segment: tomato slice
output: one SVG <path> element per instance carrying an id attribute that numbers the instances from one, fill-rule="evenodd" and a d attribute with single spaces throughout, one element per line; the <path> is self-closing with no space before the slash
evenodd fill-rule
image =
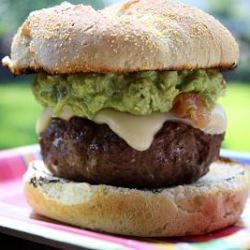
<path id="1" fill-rule="evenodd" d="M 183 118 L 191 119 L 192 122 L 194 127 L 200 128 L 204 128 L 206 125 L 208 121 L 209 117 L 209 111 L 204 102 L 203 98 L 198 94 L 194 92 L 186 92 L 188 93 L 183 93 L 178 95 L 175 99 L 173 107 L 171 111 L 177 116 Z"/>

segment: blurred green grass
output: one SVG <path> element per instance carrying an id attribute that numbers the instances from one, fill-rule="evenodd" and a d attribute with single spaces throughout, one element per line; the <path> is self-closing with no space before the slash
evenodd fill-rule
<path id="1" fill-rule="evenodd" d="M 8 83 L 0 85 L 0 138 L 0 149 L 13 147 L 35 143 L 37 142 L 36 135 L 34 129 L 36 120 L 40 113 L 42 109 L 39 104 L 35 100 L 30 89 L 30 84 L 18 83 Z"/>
<path id="2" fill-rule="evenodd" d="M 246 84 L 235 82 L 231 82 L 233 83 L 228 84 L 226 94 L 224 97 L 220 98 L 219 102 L 223 107 L 227 115 L 228 123 L 228 127 L 225 139 L 223 145 L 224 148 L 240 151 L 250 152 L 250 84 Z"/>
<path id="3" fill-rule="evenodd" d="M 7 83 L 0 85 L 0 149 L 13 147 L 35 143 L 37 142 L 35 131 L 35 123 L 42 110 L 40 106 L 35 100 L 30 89 L 30 85 L 22 83 Z M 250 85 L 233 82 L 228 85 L 226 96 L 220 99 L 220 102 L 223 106 L 227 114 L 228 120 L 228 128 L 225 140 L 223 144 L 224 148 L 241 151 L 250 152 Z"/>

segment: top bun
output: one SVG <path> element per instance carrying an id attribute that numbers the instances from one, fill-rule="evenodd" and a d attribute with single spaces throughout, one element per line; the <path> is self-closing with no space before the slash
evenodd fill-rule
<path id="1" fill-rule="evenodd" d="M 12 72 L 16 74 L 29 71 L 45 71 L 51 74 L 76 73 L 83 72 L 126 72 L 146 70 L 176 70 L 210 68 L 232 68 L 238 63 L 239 51 L 236 41 L 227 29 L 211 16 L 199 10 L 180 3 L 164 0 L 130 0 L 96 12 L 91 6 L 75 5 L 65 2 L 55 7 L 32 12 L 19 29 L 13 40 L 11 51 L 11 58 L 7 57 L 3 58 L 3 64 L 9 67 Z"/>

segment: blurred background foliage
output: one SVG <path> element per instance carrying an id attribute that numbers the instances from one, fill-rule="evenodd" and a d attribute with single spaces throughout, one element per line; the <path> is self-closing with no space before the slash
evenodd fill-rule
<path id="1" fill-rule="evenodd" d="M 228 82 L 227 95 L 219 100 L 225 109 L 228 117 L 228 130 L 222 147 L 241 151 L 250 152 L 250 47 L 250 0 L 206 0 L 202 1 L 196 0 L 180 0 L 183 2 L 195 6 L 204 10 L 215 16 L 218 19 L 230 30 L 237 39 L 240 46 L 241 56 L 239 66 L 233 71 L 224 72 L 224 76 Z M 30 85 L 33 77 L 29 75 L 17 77 L 12 76 L 7 70 L 0 65 L 0 149 L 36 143 L 37 139 L 34 130 L 36 120 L 42 110 L 33 97 L 30 89 Z M 9 54 L 10 48 L 11 40 L 17 29 L 25 19 L 30 11 L 59 4 L 63 1 L 56 0 L 44 0 L 40 1 L 28 0 L 0 0 L 0 58 Z M 115 0 L 71 0 L 70 3 L 79 3 L 90 4 L 96 9 L 100 9 L 115 2 L 120 2 Z"/>

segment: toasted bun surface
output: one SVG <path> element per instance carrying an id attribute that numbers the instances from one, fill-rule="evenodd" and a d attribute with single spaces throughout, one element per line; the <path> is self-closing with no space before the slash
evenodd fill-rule
<path id="1" fill-rule="evenodd" d="M 129 0 L 97 12 L 88 6 L 65 3 L 55 7 L 32 12 L 27 19 L 19 29 L 13 40 L 11 52 L 11 60 L 8 56 L 3 59 L 3 64 L 9 67 L 13 73 L 18 74 L 28 71 L 45 71 L 52 74 L 87 72 L 126 72 L 144 70 L 155 70 L 170 69 L 175 70 L 209 68 L 231 68 L 237 64 L 239 56 L 239 50 L 235 40 L 227 29 L 211 16 L 197 9 L 173 1 L 155 0 Z"/>
<path id="2" fill-rule="evenodd" d="M 38 213 L 57 220 L 81 227 L 96 230 L 119 234 L 150 237 L 192 235 L 205 233 L 225 227 L 234 223 L 238 220 L 242 211 L 248 195 L 249 181 L 249 171 L 239 164 L 219 161 L 212 164 L 210 172 L 194 184 L 165 189 L 155 190 L 141 190 L 115 187 L 104 185 L 92 185 L 85 183 L 76 183 L 68 181 L 52 176 L 46 169 L 42 161 L 36 161 L 31 164 L 25 176 L 25 193 L 28 201 L 32 208 Z"/>

